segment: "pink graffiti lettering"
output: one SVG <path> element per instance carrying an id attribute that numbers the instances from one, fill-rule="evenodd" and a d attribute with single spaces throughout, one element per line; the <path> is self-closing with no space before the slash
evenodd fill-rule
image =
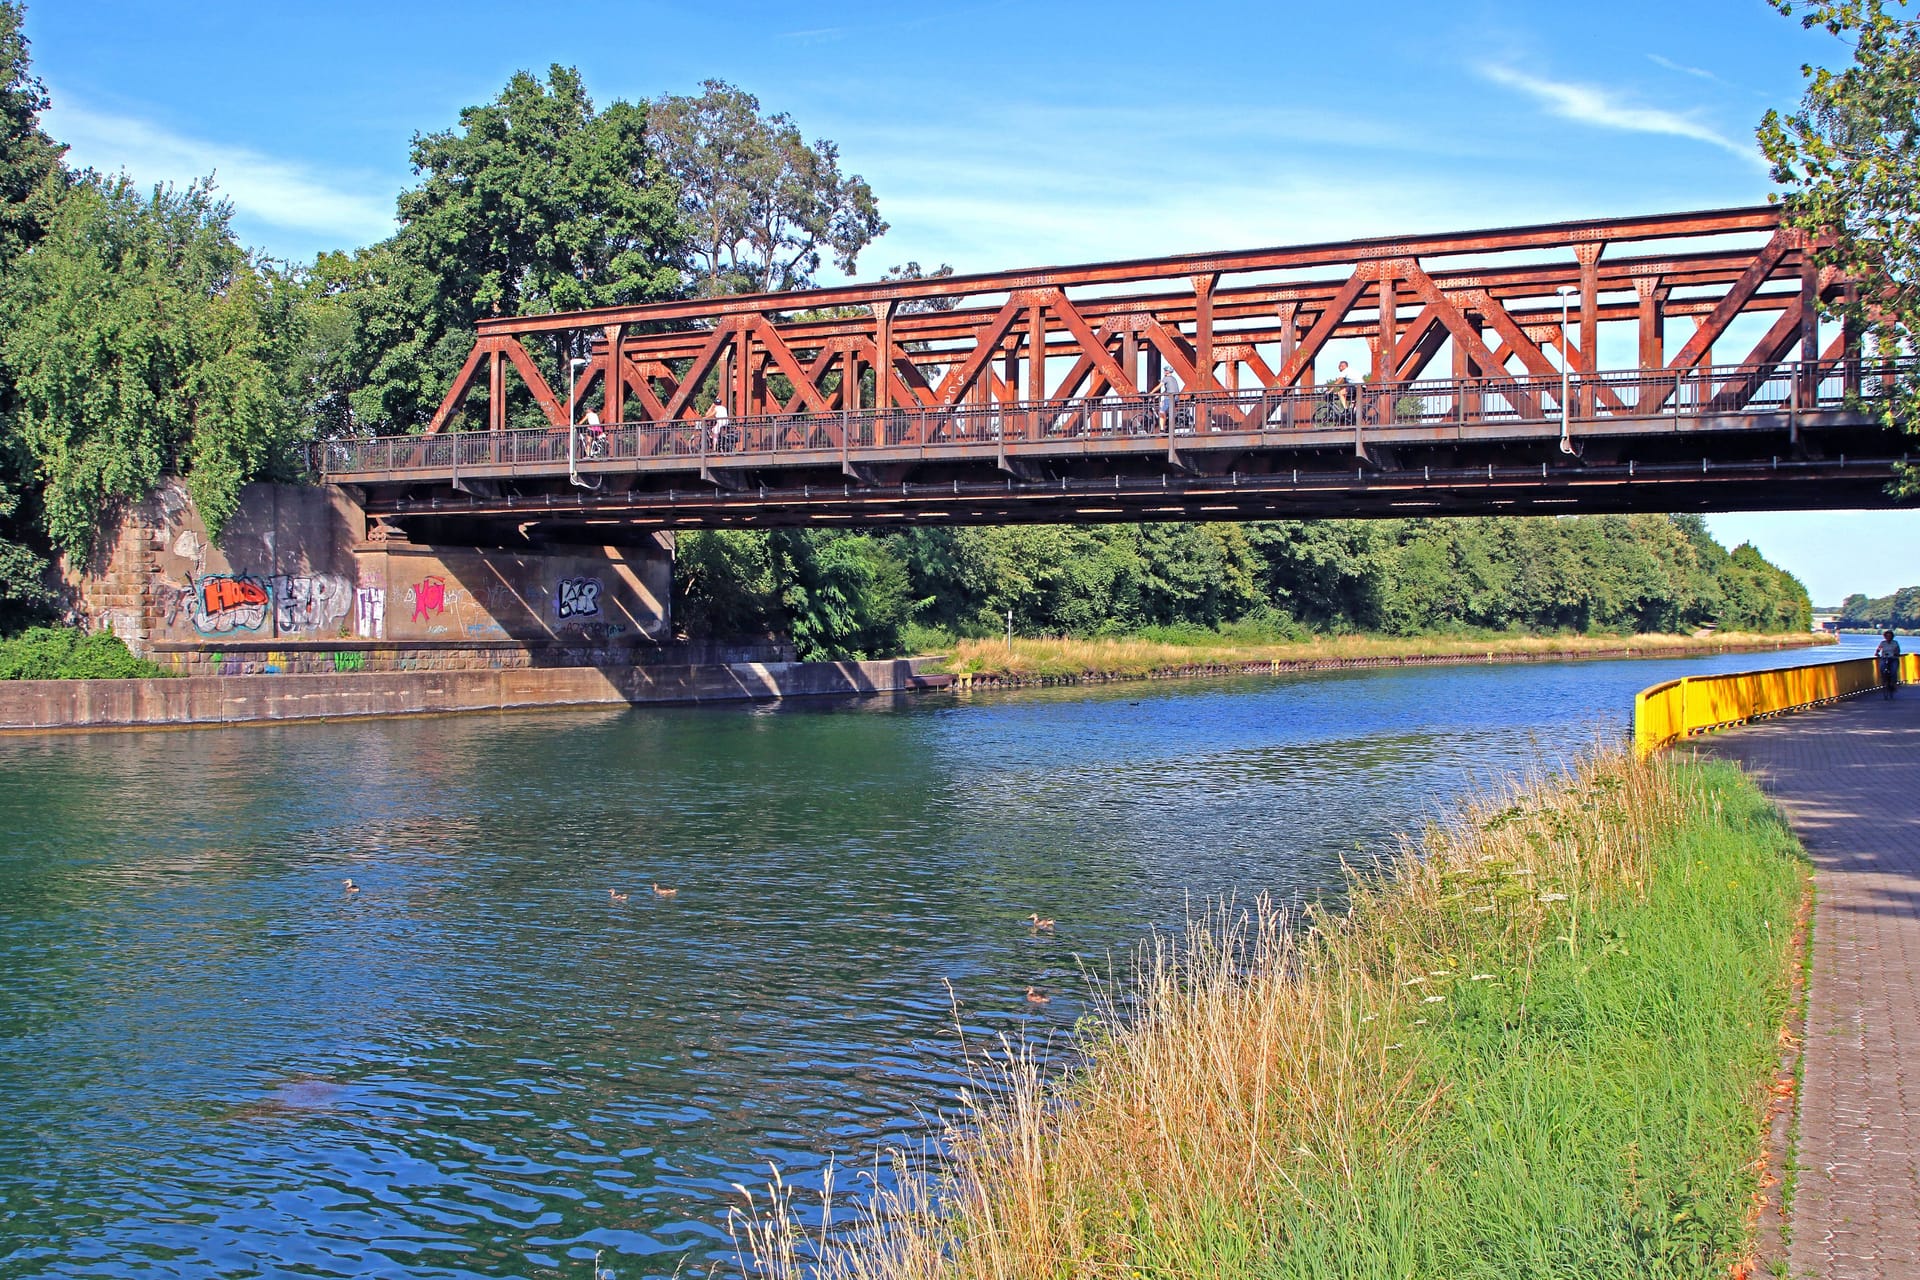
<path id="1" fill-rule="evenodd" d="M 413 600 L 412 620 L 418 621 L 433 615 L 445 614 L 446 608 L 445 594 L 446 578 L 436 575 L 426 577 L 411 589 Z"/>

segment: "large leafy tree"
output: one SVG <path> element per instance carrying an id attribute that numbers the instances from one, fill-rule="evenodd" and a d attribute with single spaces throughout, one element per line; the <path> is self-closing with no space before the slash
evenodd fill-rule
<path id="1" fill-rule="evenodd" d="M 399 232 L 391 239 L 354 255 L 323 255 L 309 281 L 325 345 L 313 355 L 311 396 L 327 428 L 390 432 L 416 429 L 427 421 L 471 346 L 473 325 L 484 317 L 628 304 L 677 296 L 683 283 L 683 231 L 675 186 L 647 147 L 648 107 L 620 100 L 596 110 L 576 70 L 555 65 L 544 82 L 526 71 L 515 74 L 494 101 L 462 111 L 457 128 L 415 136 L 411 159 L 421 181 L 398 197 Z M 557 365 L 559 354 L 536 350 L 536 357 Z"/>
<path id="2" fill-rule="evenodd" d="M 7 0 L 0 0 L 0 275 L 4 275 L 12 261 L 39 239 L 56 206 L 65 181 L 61 161 L 65 148 L 48 137 L 40 127 L 39 117 L 49 104 L 43 85 L 31 72 L 28 42 L 23 34 L 24 6 Z"/>
<path id="3" fill-rule="evenodd" d="M 42 83 L 32 74 L 28 42 L 23 32 L 24 6 L 0 0 L 0 283 L 10 278 L 17 260 L 42 238 L 64 188 L 63 149 L 40 128 L 40 116 L 49 103 Z M 38 549 L 36 496 L 31 485 L 29 457 L 13 427 L 14 400 L 9 372 L 0 364 L 0 632 L 11 630 L 43 610 L 52 598 L 47 583 L 47 562 Z"/>
<path id="4" fill-rule="evenodd" d="M 98 517 L 117 498 L 142 498 L 168 473 L 184 475 L 210 530 L 216 533 L 236 508 L 241 486 L 286 464 L 298 420 L 289 373 L 299 340 L 300 322 L 291 282 L 238 247 L 228 228 L 229 210 L 206 183 L 142 195 L 128 179 L 84 174 L 66 192 L 41 242 L 15 264 L 0 300 L 0 356 L 12 385 L 11 425 L 42 490 L 46 531 L 57 548 L 82 556 L 91 549 Z"/>
<path id="5" fill-rule="evenodd" d="M 1911 353 L 1920 330 L 1920 22 L 1905 15 L 1905 0 L 1894 13 L 1880 0 L 1772 0 L 1784 15 L 1798 14 L 1806 28 L 1822 28 L 1853 45 L 1853 61 L 1839 71 L 1806 65 L 1807 89 L 1797 112 L 1768 111 L 1758 135 L 1776 180 L 1785 190 L 1791 219 L 1824 238 L 1819 255 L 1864 285 L 1846 310 L 1886 355 Z M 1891 388 L 1883 409 L 1889 424 L 1914 430 L 1920 423 L 1920 380 L 1910 375 Z"/>
<path id="6" fill-rule="evenodd" d="M 665 96 L 654 102 L 652 145 L 680 187 L 683 210 L 689 224 L 698 289 L 707 293 L 789 290 L 808 287 L 826 255 L 843 271 L 852 271 L 859 252 L 886 229 L 871 189 L 861 176 L 841 174 L 837 145 L 824 139 L 808 144 L 787 114 L 764 115 L 756 96 L 720 81 L 708 80 L 700 96 Z"/>

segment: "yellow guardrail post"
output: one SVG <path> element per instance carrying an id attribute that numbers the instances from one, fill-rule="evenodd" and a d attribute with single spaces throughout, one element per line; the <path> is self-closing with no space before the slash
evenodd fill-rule
<path id="1" fill-rule="evenodd" d="M 1814 707 L 1879 688 L 1875 659 L 1862 658 L 1771 670 L 1686 677 L 1644 689 L 1635 698 L 1633 740 L 1636 754 L 1642 758 L 1684 737 L 1769 716 Z M 1902 655 L 1900 677 L 1902 684 L 1920 684 L 1920 653 Z"/>

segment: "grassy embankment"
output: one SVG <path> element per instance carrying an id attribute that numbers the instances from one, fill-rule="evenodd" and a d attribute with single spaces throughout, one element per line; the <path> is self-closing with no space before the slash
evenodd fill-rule
<path id="1" fill-rule="evenodd" d="M 1014 638 L 1010 649 L 1001 638 L 955 640 L 938 669 L 1010 680 L 1073 678 L 1143 677 L 1195 667 L 1228 666 L 1270 662 L 1296 663 L 1418 658 L 1573 657 L 1630 650 L 1635 656 L 1671 656 L 1798 644 L 1831 644 L 1831 637 L 1721 633 L 1708 637 L 1653 634 L 1486 635 L 1393 637 L 1362 635 L 1329 636 L 1295 641 L 1253 641 L 1198 630 L 1191 635 L 1106 638 Z"/>
<path id="2" fill-rule="evenodd" d="M 1269 911 L 1197 921 L 1184 940 L 1142 950 L 1132 983 L 1094 995 L 1098 1016 L 1081 1024 L 1086 1066 L 1064 1079 L 1047 1079 L 1018 1047 L 1001 1046 L 952 1138 L 953 1159 L 940 1185 L 908 1177 L 876 1207 L 888 1229 L 854 1228 L 822 1247 L 779 1210 L 740 1234 L 768 1275 L 891 1280 L 944 1277 L 1728 1276 L 1749 1251 L 1765 1102 L 1777 1059 L 1807 881 L 1797 843 L 1755 787 L 1729 766 L 1608 758 L 1471 810 L 1401 851 L 1387 873 L 1357 881 L 1349 912 L 1310 916 L 1292 931 Z"/>

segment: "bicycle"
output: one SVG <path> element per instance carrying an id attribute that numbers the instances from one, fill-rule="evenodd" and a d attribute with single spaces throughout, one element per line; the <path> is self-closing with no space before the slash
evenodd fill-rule
<path id="1" fill-rule="evenodd" d="M 1342 383 L 1328 389 L 1319 399 L 1312 414 L 1312 422 L 1322 425 L 1354 425 L 1358 419 L 1358 390 L 1350 384 Z"/>

